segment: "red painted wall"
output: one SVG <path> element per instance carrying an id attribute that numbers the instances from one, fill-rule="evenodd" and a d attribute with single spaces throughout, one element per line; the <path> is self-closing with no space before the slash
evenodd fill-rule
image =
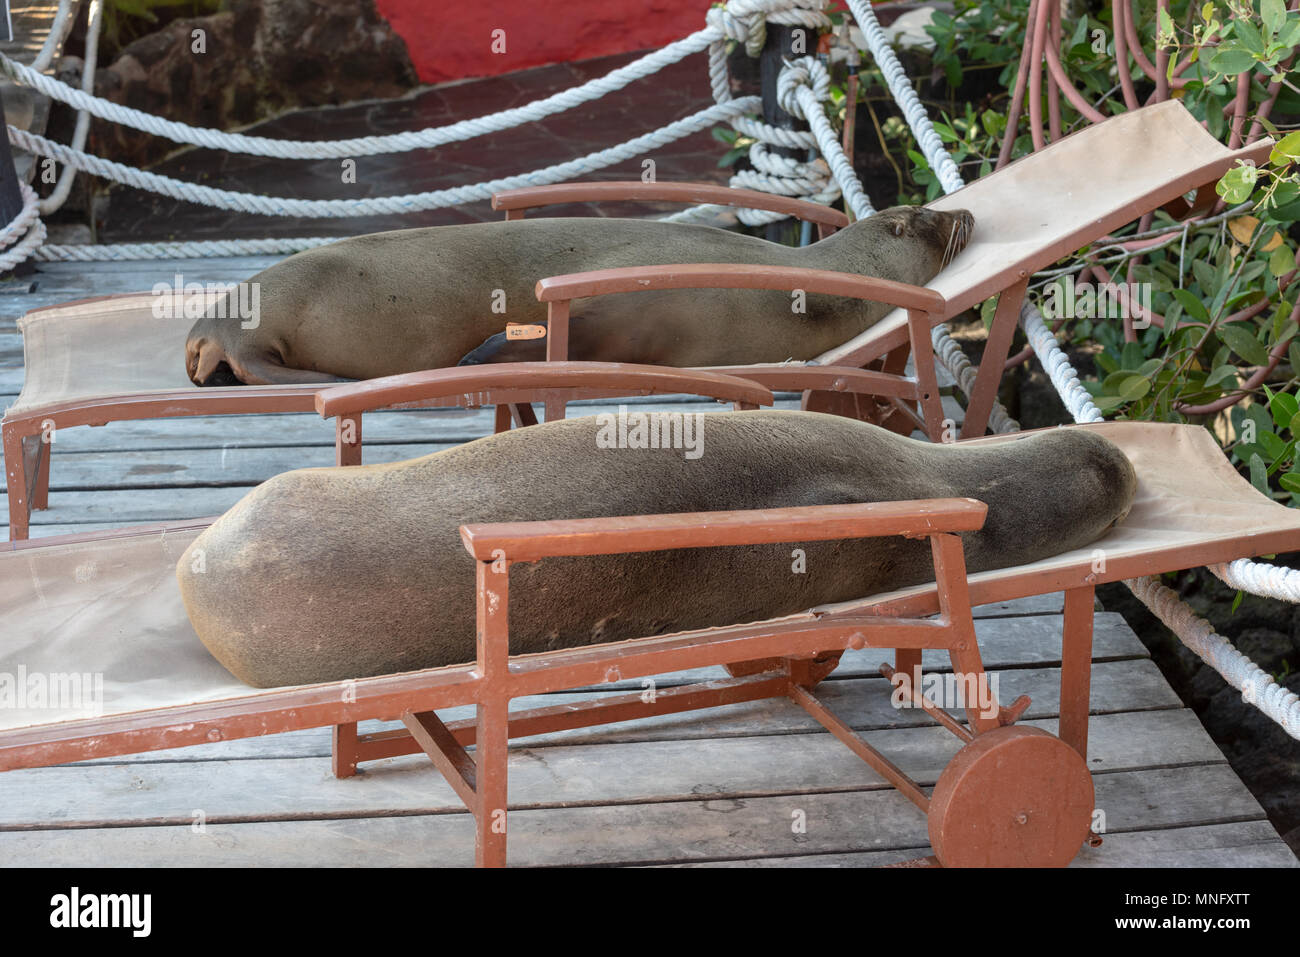
<path id="1" fill-rule="evenodd" d="M 433 0 L 376 0 L 378 10 L 404 40 L 422 83 L 435 83 L 467 77 L 493 75 L 552 63 L 572 61 L 630 51 L 657 48 L 703 28 L 710 0 L 485 0 L 466 4 Z M 505 30 L 505 53 L 493 52 L 493 30 Z"/>

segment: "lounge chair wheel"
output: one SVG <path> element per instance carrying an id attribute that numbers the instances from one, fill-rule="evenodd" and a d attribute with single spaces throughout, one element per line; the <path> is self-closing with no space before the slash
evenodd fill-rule
<path id="1" fill-rule="evenodd" d="M 931 798 L 927 821 L 931 845 L 941 864 L 949 867 L 1030 866 L 1034 867 L 1065 866 L 1077 855 L 1088 835 L 1094 803 L 1093 784 L 1084 759 L 1073 748 L 1054 735 L 1033 727 L 1011 726 L 980 733 L 956 755 L 941 774 Z"/>

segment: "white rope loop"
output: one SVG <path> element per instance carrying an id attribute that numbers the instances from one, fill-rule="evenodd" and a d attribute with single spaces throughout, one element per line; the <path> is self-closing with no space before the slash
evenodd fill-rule
<path id="1" fill-rule="evenodd" d="M 1211 624 L 1198 616 L 1170 589 L 1160 584 L 1154 577 L 1125 580 L 1126 584 L 1141 601 L 1195 653 L 1222 676 L 1227 683 L 1241 691 L 1246 702 L 1255 706 L 1283 728 L 1291 737 L 1300 739 L 1300 697 L 1286 689 L 1239 651 L 1225 638 L 1215 633 Z"/>

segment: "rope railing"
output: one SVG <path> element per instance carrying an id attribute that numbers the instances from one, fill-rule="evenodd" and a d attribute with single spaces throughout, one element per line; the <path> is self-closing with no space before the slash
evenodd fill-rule
<path id="1" fill-rule="evenodd" d="M 760 102 L 757 97 L 747 97 L 710 107 L 608 149 L 528 173 L 498 178 L 477 184 L 406 195 L 349 199 L 315 200 L 244 193 L 195 184 L 138 169 L 56 143 L 38 135 L 9 126 L 9 140 L 20 148 L 50 157 L 77 170 L 171 197 L 224 209 L 256 214 L 313 218 L 334 218 L 407 213 L 436 209 L 490 198 L 497 191 L 559 182 L 630 159 L 756 107 Z"/>
<path id="2" fill-rule="evenodd" d="M 53 196 L 42 204 L 56 209 L 66 195 L 73 173 L 84 172 L 186 201 L 252 214 L 326 218 L 411 213 L 486 199 L 496 190 L 561 181 L 618 163 L 720 121 L 757 140 L 750 154 L 755 169 L 739 172 L 731 184 L 828 204 L 840 196 L 840 187 L 819 163 L 799 163 L 771 153 L 766 146 L 811 147 L 818 141 L 808 132 L 777 129 L 752 116 L 760 104 L 756 97 L 732 98 L 726 59 L 727 41 L 741 42 L 752 55 L 763 46 L 767 22 L 801 25 L 814 30 L 830 25 L 822 0 L 731 0 L 726 6 L 709 9 L 704 29 L 594 80 L 520 107 L 440 127 L 388 135 L 332 141 L 281 140 L 195 127 L 151 115 L 92 95 L 88 86 L 94 71 L 86 69 L 81 91 L 41 72 L 49 57 L 27 67 L 0 54 L 0 72 L 78 110 L 78 131 L 94 116 L 185 144 L 272 157 L 300 159 L 345 158 L 439 146 L 533 122 L 620 89 L 694 53 L 707 49 L 715 106 L 619 145 L 541 170 L 463 187 L 401 196 L 324 200 L 261 196 L 188 183 L 130 167 L 82 151 L 83 135 L 67 146 L 10 126 L 9 139 L 15 146 L 62 163 L 65 169 Z M 295 239 L 219 241 L 212 243 L 116 244 L 101 246 L 27 246 L 41 261 L 143 259 L 165 250 L 180 256 L 210 255 L 209 249 L 221 248 L 222 254 L 254 254 L 270 249 L 298 252 L 325 240 Z M 741 209 L 738 218 L 749 224 L 775 221 L 781 214 Z M 667 218 L 688 221 L 715 210 L 699 206 Z M 101 0 L 93 0 L 91 34 L 97 30 Z M 55 25 L 67 16 L 71 0 L 61 0 Z"/>

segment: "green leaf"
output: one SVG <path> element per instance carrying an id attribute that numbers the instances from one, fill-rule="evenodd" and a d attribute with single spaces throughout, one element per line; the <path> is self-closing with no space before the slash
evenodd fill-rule
<path id="1" fill-rule="evenodd" d="M 1206 380 L 1205 385 L 1207 389 L 1235 379 L 1237 374 L 1237 370 L 1235 366 L 1231 364 L 1225 364 L 1215 367 L 1210 375 Z M 1237 384 L 1234 380 L 1233 385 Z"/>
<path id="2" fill-rule="evenodd" d="M 1209 315 L 1200 299 L 1186 289 L 1176 289 L 1172 294 L 1192 318 L 1202 322 L 1209 322 Z"/>
<path id="3" fill-rule="evenodd" d="M 1277 165 L 1286 165 L 1277 161 L 1282 157 L 1289 161 L 1300 158 L 1300 129 L 1288 134 L 1275 144 L 1270 154 L 1270 161 Z"/>
<path id="4" fill-rule="evenodd" d="M 1235 614 L 1244 597 L 1244 591 L 1238 590 L 1235 595 L 1230 611 L 1230 614 Z"/>
<path id="5" fill-rule="evenodd" d="M 986 330 L 990 330 L 994 320 L 997 302 L 995 298 L 991 298 L 986 300 L 981 304 L 980 311 L 981 320 Z"/>
<path id="6" fill-rule="evenodd" d="M 1286 7 L 1283 0 L 1261 0 L 1260 9 L 1262 22 L 1270 35 L 1275 35 L 1285 22 L 1287 17 Z"/>
<path id="7" fill-rule="evenodd" d="M 1134 401 L 1142 398 L 1151 391 L 1151 381 L 1143 376 L 1135 374 L 1130 376 L 1122 382 L 1119 388 L 1119 395 L 1127 401 Z"/>
<path id="8" fill-rule="evenodd" d="M 1269 404 L 1271 414 L 1275 425 L 1281 428 L 1288 425 L 1300 410 L 1295 396 L 1288 393 L 1278 393 L 1272 399 Z"/>
<path id="9" fill-rule="evenodd" d="M 1267 350 L 1250 331 L 1241 324 L 1235 323 L 1221 327 L 1218 331 L 1221 338 L 1235 353 L 1254 365 L 1265 365 L 1268 360 Z"/>
<path id="10" fill-rule="evenodd" d="M 1284 243 L 1273 250 L 1268 261 L 1269 272 L 1275 277 L 1280 277 L 1290 272 L 1296 268 L 1294 252 Z"/>
<path id="11" fill-rule="evenodd" d="M 1259 435 L 1259 443 L 1272 461 L 1276 461 L 1286 455 L 1287 443 L 1270 430 Z"/>
<path id="12" fill-rule="evenodd" d="M 1288 347 L 1288 356 L 1292 369 L 1292 375 L 1300 374 L 1300 342 L 1293 340 Z"/>
<path id="13" fill-rule="evenodd" d="M 1113 410 L 1124 402 L 1123 398 L 1117 395 L 1104 395 L 1094 398 L 1094 405 L 1103 413 Z"/>
<path id="14" fill-rule="evenodd" d="M 1234 76 L 1253 69 L 1257 61 L 1254 55 L 1246 50 L 1239 47 L 1229 47 L 1222 44 L 1208 63 L 1211 72 Z"/>
<path id="15" fill-rule="evenodd" d="M 1166 8 L 1162 7 L 1158 9 L 1158 42 L 1165 44 L 1171 43 L 1175 36 L 1175 29 L 1173 21 Z"/>
<path id="16" fill-rule="evenodd" d="M 1238 204 L 1246 201 L 1253 190 L 1258 177 L 1258 171 L 1254 166 L 1240 165 L 1227 171 L 1216 185 L 1216 191 L 1223 199 L 1231 204 Z"/>
<path id="17" fill-rule="evenodd" d="M 1279 485 L 1288 491 L 1295 493 L 1300 493 L 1300 474 L 1293 472 L 1282 473 L 1279 477 Z"/>
<path id="18" fill-rule="evenodd" d="M 1295 416 L 1294 415 L 1287 426 L 1293 437 L 1300 437 L 1300 413 Z"/>
<path id="19" fill-rule="evenodd" d="M 1300 43 L 1300 19 L 1296 19 L 1288 22 L 1282 29 L 1277 36 L 1277 42 L 1279 46 L 1285 49 L 1289 49 Z"/>
<path id="20" fill-rule="evenodd" d="M 1249 461 L 1250 478 L 1253 485 L 1263 494 L 1270 495 L 1270 491 L 1267 482 L 1267 469 L 1261 457 L 1257 454 L 1251 454 Z"/>
<path id="21" fill-rule="evenodd" d="M 1252 20 L 1243 18 L 1236 18 L 1232 22 L 1236 36 L 1240 39 L 1241 45 L 1252 54 L 1263 56 L 1265 52 L 1265 46 L 1262 36 Z"/>

